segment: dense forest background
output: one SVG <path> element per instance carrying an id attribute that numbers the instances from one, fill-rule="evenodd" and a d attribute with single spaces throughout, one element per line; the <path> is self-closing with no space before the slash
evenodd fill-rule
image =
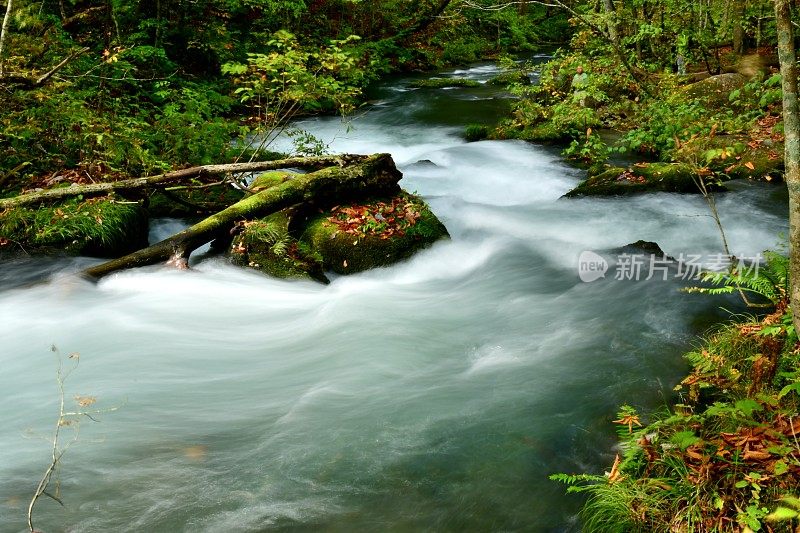
<path id="1" fill-rule="evenodd" d="M 360 103 L 361 89 L 381 75 L 398 70 L 425 69 L 570 43 L 575 62 L 592 61 L 604 98 L 616 98 L 622 90 L 628 106 L 654 91 L 646 77 L 674 67 L 678 53 L 689 63 L 715 74 L 724 70 L 723 53 L 774 46 L 776 37 L 771 2 L 678 1 L 587 2 L 403 1 L 166 1 L 119 2 L 10 0 L 6 2 L 0 51 L 0 85 L 3 91 L 0 142 L 0 179 L 7 185 L 19 179 L 16 190 L 28 180 L 57 169 L 80 168 L 93 178 L 116 173 L 138 175 L 181 165 L 229 161 L 239 156 L 230 140 L 246 137 L 266 125 L 272 128 L 298 113 L 348 112 Z"/>
<path id="2" fill-rule="evenodd" d="M 178 165 L 227 161 L 238 156 L 230 141 L 247 136 L 266 121 L 273 125 L 299 113 L 348 111 L 358 104 L 361 89 L 380 75 L 396 70 L 429 69 L 440 65 L 473 61 L 503 51 L 533 49 L 537 43 L 564 39 L 568 25 L 566 15 L 556 9 L 533 6 L 491 11 L 464 6 L 454 10 L 448 2 L 254 1 L 30 2 L 13 0 L 7 3 L 0 57 L 2 91 L 0 145 L 0 181 L 66 168 L 81 168 L 93 177 L 110 173 L 141 174 Z"/>

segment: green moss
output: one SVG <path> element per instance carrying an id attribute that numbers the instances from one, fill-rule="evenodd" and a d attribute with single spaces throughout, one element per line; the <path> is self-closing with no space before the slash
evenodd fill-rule
<path id="1" fill-rule="evenodd" d="M 465 139 L 469 142 L 479 141 L 487 138 L 489 133 L 489 129 L 486 125 L 476 124 L 470 124 L 465 127 Z"/>
<path id="2" fill-rule="evenodd" d="M 295 174 L 286 171 L 282 171 L 271 171 L 263 173 L 256 177 L 251 184 L 250 188 L 253 192 L 257 192 L 285 182 L 292 178 Z"/>
<path id="3" fill-rule="evenodd" d="M 495 129 L 488 138 L 497 139 L 515 139 L 541 143 L 555 143 L 569 140 L 571 137 L 569 133 L 559 129 L 551 122 L 548 121 L 531 126 L 520 127 L 509 124 L 502 124 Z"/>
<path id="4" fill-rule="evenodd" d="M 747 80 L 743 75 L 736 73 L 728 73 L 710 77 L 685 87 L 684 92 L 688 98 L 698 100 L 708 105 L 715 107 L 725 106 L 729 104 L 729 96 L 731 92 L 744 86 Z"/>
<path id="5" fill-rule="evenodd" d="M 230 256 L 235 264 L 256 269 L 275 277 L 289 279 L 311 279 L 327 283 L 329 279 L 324 275 L 321 257 L 307 246 L 290 235 L 289 228 L 294 212 L 287 209 L 259 220 L 244 223 L 242 231 L 234 237 L 230 247 Z"/>
<path id="6" fill-rule="evenodd" d="M 388 237 L 378 227 L 375 233 L 368 228 L 352 233 L 342 230 L 341 226 L 331 220 L 332 213 L 327 211 L 310 219 L 303 232 L 300 241 L 321 254 L 326 268 L 341 274 L 347 274 L 392 264 L 409 257 L 419 250 L 430 245 L 437 240 L 449 236 L 446 229 L 421 198 L 404 193 L 402 197 L 410 201 L 419 215 L 415 222 L 401 233 L 397 232 Z M 378 200 L 360 205 L 372 211 Z"/>
<path id="7" fill-rule="evenodd" d="M 784 168 L 784 143 L 767 138 L 759 141 L 752 141 L 749 137 L 738 135 L 717 135 L 710 138 L 701 138 L 694 141 L 685 143 L 675 150 L 674 155 L 675 160 L 690 162 L 699 161 L 717 174 L 732 179 L 764 179 L 768 181 L 781 180 Z"/>
<path id="8" fill-rule="evenodd" d="M 464 87 L 477 87 L 481 85 L 478 81 L 466 78 L 431 78 L 429 79 L 416 80 L 410 84 L 411 87 L 420 88 L 441 88 Z"/>
<path id="9" fill-rule="evenodd" d="M 643 163 L 629 168 L 613 167 L 595 176 L 589 177 L 564 196 L 571 197 L 589 195 L 598 195 L 605 196 L 631 194 L 644 192 L 657 191 L 689 193 L 696 193 L 700 192 L 694 181 L 696 174 L 695 169 L 689 165 L 677 163 Z"/>
<path id="10" fill-rule="evenodd" d="M 70 200 L 56 205 L 33 208 L 24 207 L 8 209 L 0 213 L 0 235 L 28 252 L 49 252 L 56 250 L 74 254 L 101 256 L 112 256 L 124 254 L 146 245 L 148 223 L 146 211 L 137 203 L 121 202 L 105 197 L 86 200 Z"/>

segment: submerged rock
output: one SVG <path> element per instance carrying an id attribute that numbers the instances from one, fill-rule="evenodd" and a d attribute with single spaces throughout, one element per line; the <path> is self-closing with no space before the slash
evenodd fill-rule
<path id="1" fill-rule="evenodd" d="M 10 208 L 0 212 L 0 241 L 6 246 L 18 247 L 28 253 L 41 253 L 64 252 L 68 254 L 108 257 L 127 253 L 147 245 L 148 221 L 147 212 L 137 202 L 124 202 L 108 196 L 88 199 L 70 199 L 51 206 L 23 207 Z"/>
<path id="2" fill-rule="evenodd" d="M 588 195 L 620 195 L 654 191 L 689 193 L 699 193 L 700 191 L 695 181 L 697 177 L 696 170 L 689 165 L 678 163 L 640 163 L 629 168 L 613 167 L 597 175 L 589 177 L 572 190 L 565 194 L 565 198 Z"/>

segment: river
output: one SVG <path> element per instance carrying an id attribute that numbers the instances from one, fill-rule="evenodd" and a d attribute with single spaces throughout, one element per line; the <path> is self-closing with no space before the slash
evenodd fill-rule
<path id="1" fill-rule="evenodd" d="M 658 242 L 668 255 L 720 253 L 719 237 L 700 197 L 662 193 L 626 198 L 560 200 L 583 174 L 562 162 L 556 150 L 517 141 L 465 142 L 461 136 L 465 123 L 496 120 L 508 106 L 508 97 L 495 87 L 414 90 L 408 77 L 389 79 L 374 90 L 372 105 L 348 124 L 332 117 L 307 120 L 298 125 L 346 152 L 390 152 L 405 175 L 401 185 L 426 197 L 453 236 L 399 265 L 335 279 L 330 285 L 274 280 L 213 258 L 198 262 L 190 272 L 148 268 L 118 273 L 94 285 L 71 274 L 96 259 L 17 259 L 0 265 L 0 392 L 0 532 L 25 531 L 25 508 L 49 460 L 51 435 L 58 411 L 57 356 L 69 367 L 68 353 L 80 352 L 80 364 L 66 380 L 66 396 L 96 396 L 98 409 L 119 408 L 82 421 L 79 437 L 62 458 L 59 493 L 65 507 L 44 498 L 36 509 L 37 525 L 44 532 L 445 531 L 577 531 L 580 499 L 546 477 L 553 472 L 603 472 L 614 459 L 614 414 L 626 402 L 647 411 L 665 405 L 686 368 L 680 354 L 734 301 L 678 292 L 686 284 L 672 267 L 667 278 L 640 279 L 615 280 L 614 249 L 640 239 Z M 786 196 L 780 187 L 738 182 L 735 192 L 719 195 L 718 204 L 734 253 L 751 256 L 776 245 L 786 226 Z M 612 262 L 605 277 L 588 284 L 578 279 L 578 259 L 582 251 L 596 251 Z M 482 64 L 446 73 L 486 81 L 498 68 Z M 154 240 L 170 233 L 180 221 L 162 221 L 152 227 Z M 64 427 L 65 444 L 73 433 Z"/>

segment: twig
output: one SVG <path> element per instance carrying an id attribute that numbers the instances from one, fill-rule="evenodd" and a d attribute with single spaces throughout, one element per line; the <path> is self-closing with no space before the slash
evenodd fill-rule
<path id="1" fill-rule="evenodd" d="M 52 346 L 51 351 L 56 354 L 57 364 L 56 379 L 59 397 L 59 415 L 56 422 L 52 439 L 51 460 L 39 482 L 27 509 L 27 525 L 30 532 L 35 533 L 33 521 L 33 511 L 38 501 L 42 496 L 46 496 L 64 506 L 63 501 L 57 496 L 48 491 L 51 480 L 64 454 L 78 439 L 80 424 L 80 417 L 84 416 L 96 422 L 99 422 L 93 415 L 107 412 L 116 411 L 118 407 L 100 410 L 86 411 L 81 410 L 75 411 L 65 411 L 65 388 L 64 383 L 69 376 L 78 366 L 80 359 L 79 354 L 74 353 L 67 356 L 75 362 L 70 369 L 64 372 L 61 357 L 56 347 Z M 74 434 L 72 440 L 64 446 L 60 448 L 60 441 L 61 427 L 73 427 Z M 88 405 L 95 402 L 93 397 Z"/>

